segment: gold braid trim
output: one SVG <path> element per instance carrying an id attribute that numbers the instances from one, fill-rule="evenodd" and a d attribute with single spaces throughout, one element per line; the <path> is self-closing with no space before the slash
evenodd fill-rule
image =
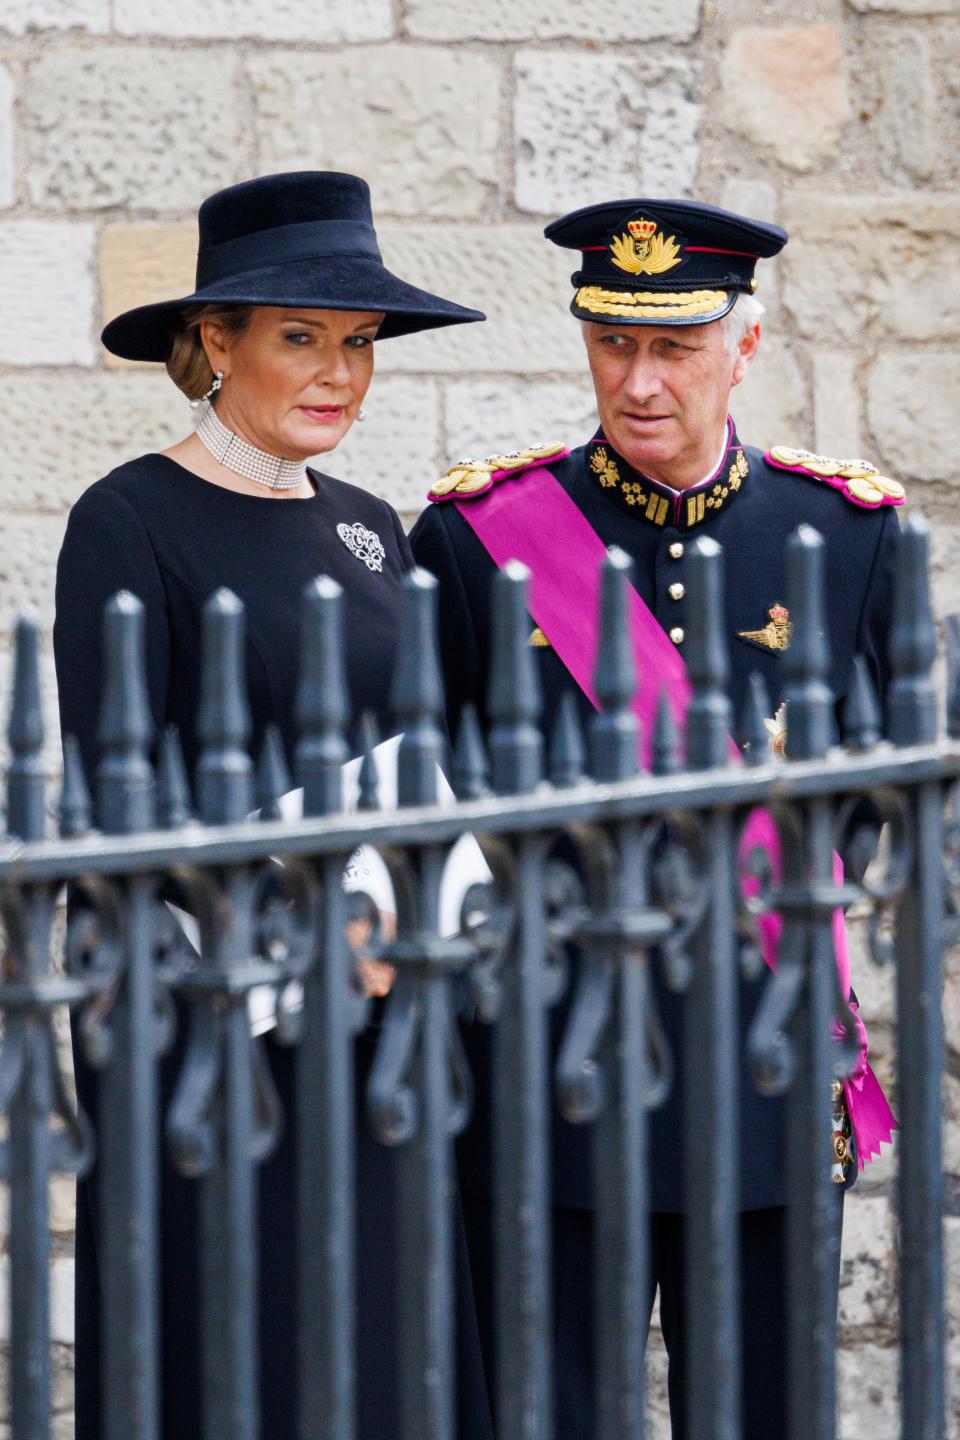
<path id="1" fill-rule="evenodd" d="M 728 298 L 728 291 L 704 290 L 689 292 L 631 292 L 603 289 L 594 285 L 578 289 L 574 302 L 579 308 L 598 314 L 635 318 L 664 319 L 679 319 L 707 313 L 720 307 Z"/>

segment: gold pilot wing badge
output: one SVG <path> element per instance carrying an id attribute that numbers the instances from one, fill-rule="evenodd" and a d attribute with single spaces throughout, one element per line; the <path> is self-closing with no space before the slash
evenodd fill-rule
<path id="1" fill-rule="evenodd" d="M 765 650 L 775 653 L 779 653 L 789 648 L 791 629 L 788 609 L 779 603 L 768 609 L 769 621 L 762 629 L 738 632 L 738 637 Z"/>
<path id="2" fill-rule="evenodd" d="M 681 248 L 674 235 L 667 237 L 658 229 L 655 221 L 640 218 L 628 222 L 626 233 L 614 237 L 610 246 L 613 264 L 627 273 L 637 275 L 651 275 L 664 273 L 682 262 Z"/>

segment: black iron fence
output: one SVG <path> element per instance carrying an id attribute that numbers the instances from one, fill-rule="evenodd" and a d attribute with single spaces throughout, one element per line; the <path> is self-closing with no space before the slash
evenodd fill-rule
<path id="1" fill-rule="evenodd" d="M 687 657 L 693 692 L 683 741 L 660 704 L 650 773 L 639 773 L 623 557 L 612 554 L 605 570 L 596 688 L 603 706 L 583 736 L 572 706 L 542 736 L 522 570 L 509 566 L 496 580 L 494 682 L 486 737 L 469 713 L 447 764 L 430 576 L 408 577 L 400 657 L 391 692 L 399 744 L 397 807 L 379 809 L 374 766 L 364 762 L 358 813 L 342 812 L 342 768 L 350 753 L 338 587 L 320 578 L 305 593 L 295 781 L 303 788 L 303 818 L 280 819 L 279 798 L 292 786 L 273 736 L 255 768 L 246 750 L 242 606 L 226 591 L 208 601 L 194 813 L 175 734 L 163 736 L 153 769 L 139 602 L 123 593 L 107 607 L 101 757 L 91 802 L 75 745 L 67 738 L 57 839 L 48 834 L 35 625 L 18 622 L 0 901 L 6 944 L 0 988 L 2 1159 L 10 1194 L 12 1421 L 15 1440 L 49 1435 L 48 1182 L 52 1172 L 98 1170 L 103 1282 L 103 1433 L 107 1440 L 154 1440 L 158 1433 L 157 1172 L 161 1135 L 200 1190 L 205 1440 L 256 1440 L 256 1173 L 278 1125 L 249 1018 L 249 993 L 267 985 L 280 997 L 280 1036 L 296 1050 L 299 1294 L 298 1369 L 304 1436 L 350 1440 L 354 1433 L 353 1233 L 354 1039 L 369 1016 L 348 943 L 344 868 L 359 843 L 377 850 L 393 883 L 397 932 L 378 951 L 395 969 L 367 1091 L 369 1119 L 382 1142 L 398 1147 L 400 1440 L 452 1440 L 451 1149 L 471 1105 L 455 1011 L 465 993 L 494 1033 L 494 1156 L 498 1430 L 507 1440 L 550 1440 L 549 1153 L 551 1086 L 567 1116 L 592 1128 L 597 1190 L 596 1339 L 599 1440 L 638 1440 L 644 1432 L 646 1121 L 679 1066 L 695 1081 L 698 1128 L 686 1137 L 692 1250 L 701 1256 L 690 1320 L 692 1435 L 734 1440 L 738 1433 L 736 1154 L 736 934 L 766 906 L 784 915 L 784 940 L 750 1039 L 760 1083 L 789 1090 L 791 1437 L 828 1440 L 835 1435 L 835 1367 L 827 1100 L 835 1073 L 853 1061 L 851 1017 L 836 978 L 830 920 L 837 905 L 871 906 L 875 955 L 896 965 L 903 1437 L 940 1440 L 944 1432 L 944 1324 L 941 1231 L 941 954 L 952 933 L 958 835 L 951 787 L 960 770 L 960 685 L 951 660 L 945 737 L 939 736 L 924 524 L 909 521 L 901 545 L 886 739 L 864 670 L 858 672 L 835 744 L 821 596 L 822 542 L 807 528 L 793 536 L 788 551 L 787 761 L 771 756 L 759 687 L 736 725 L 729 712 L 719 607 L 722 555 L 709 539 L 692 545 Z M 745 903 L 735 876 L 744 817 L 759 805 L 774 816 L 783 846 L 783 878 Z M 101 1086 L 99 1134 L 71 1107 L 57 1061 L 53 1018 L 67 1006 Z M 437 902 L 451 847 L 467 831 L 477 837 L 492 878 L 468 897 L 459 934 L 442 935 Z M 668 1057 L 658 1042 L 647 964 L 650 953 L 685 999 L 685 1052 Z M 556 954 L 572 938 L 583 956 L 557 1072 L 551 1074 L 547 1015 L 560 987 Z M 165 1115 L 158 1102 L 157 1059 L 169 1040 L 176 995 L 193 1016 L 175 1096 Z M 562 833 L 579 857 L 579 885 L 559 899 L 544 879 L 550 843 Z M 868 796 L 887 842 L 869 868 L 853 801 Z M 54 954 L 55 916 L 64 883 L 80 894 L 61 965 Z M 198 956 L 161 897 L 172 880 L 199 928 Z M 437 804 L 438 763 L 452 775 L 457 804 Z M 731 761 L 728 734 L 737 727 L 746 763 Z M 834 880 L 833 849 L 843 849 L 847 879 Z M 303 1005 L 284 1006 L 294 984 Z"/>

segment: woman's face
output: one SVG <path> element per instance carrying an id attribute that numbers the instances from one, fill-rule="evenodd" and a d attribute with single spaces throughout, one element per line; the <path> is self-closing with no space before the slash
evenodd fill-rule
<path id="1" fill-rule="evenodd" d="M 230 335 L 211 321 L 201 324 L 201 337 L 213 370 L 223 370 L 224 378 L 216 399 L 216 413 L 222 422 L 255 447 L 285 459 L 299 460 L 334 449 L 353 424 L 370 383 L 373 370 L 373 341 L 384 316 L 380 313 L 255 306 L 248 327 L 238 335 Z"/>

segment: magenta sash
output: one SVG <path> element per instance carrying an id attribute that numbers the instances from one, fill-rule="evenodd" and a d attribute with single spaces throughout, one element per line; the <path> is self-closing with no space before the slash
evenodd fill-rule
<path id="1" fill-rule="evenodd" d="M 598 709 L 593 680 L 597 649 L 601 570 L 607 548 L 549 469 L 542 466 L 522 471 L 515 484 L 510 474 L 479 498 L 453 502 L 499 568 L 511 560 L 521 561 L 531 572 L 528 610 L 589 701 Z M 657 702 L 661 689 L 666 693 L 678 726 L 683 726 L 692 691 L 683 659 L 632 585 L 628 593 L 631 637 L 640 683 L 632 705 L 639 722 L 639 759 L 648 768 Z M 897 1124 L 867 1059 L 867 1033 L 854 1006 L 860 1037 L 859 1061 L 844 1087 L 860 1168 L 891 1141 Z M 782 873 L 781 847 L 773 819 L 759 808 L 748 817 L 740 845 L 740 858 L 759 845 L 767 852 L 775 884 Z M 850 993 L 850 968 L 843 914 L 838 908 L 833 917 L 833 936 L 842 993 Z M 769 968 L 774 971 L 783 918 L 771 913 L 760 919 L 760 949 Z M 745 896 L 760 888 L 756 877 L 742 876 Z M 836 856 L 833 878 L 842 879 L 842 861 Z M 731 753 L 740 753 L 731 739 Z"/>

